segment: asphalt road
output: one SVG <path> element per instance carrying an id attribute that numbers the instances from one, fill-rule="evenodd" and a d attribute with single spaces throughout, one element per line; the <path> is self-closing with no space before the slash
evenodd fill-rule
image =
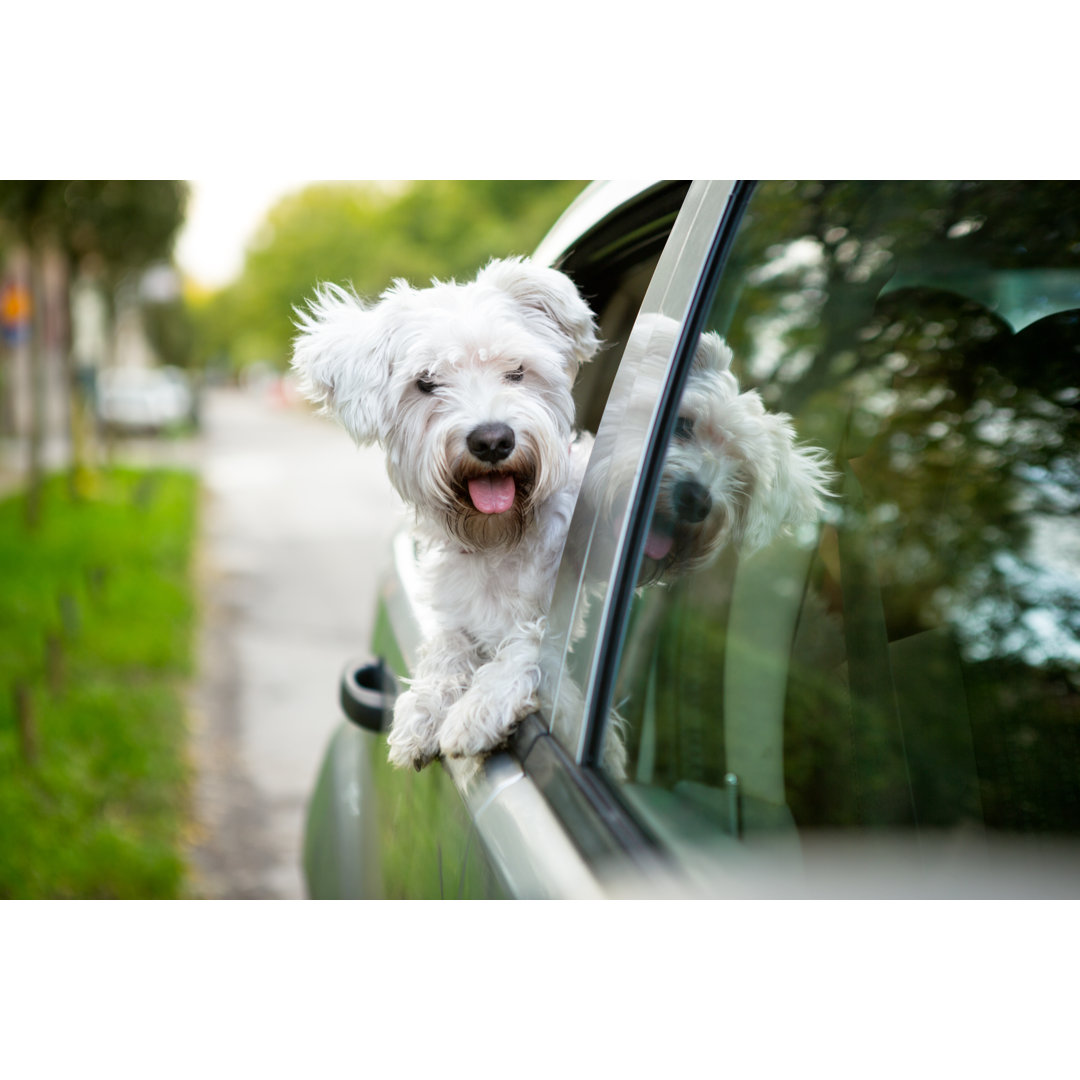
<path id="1" fill-rule="evenodd" d="M 192 845 L 193 895 L 205 898 L 303 898 L 301 851 L 304 812 L 328 737 L 342 718 L 337 703 L 337 680 L 347 659 L 366 650 L 372 623 L 378 570 L 387 563 L 390 536 L 406 522 L 404 509 L 391 488 L 378 449 L 357 450 L 342 429 L 265 387 L 257 390 L 214 390 L 206 397 L 199 457 L 204 486 L 199 576 L 202 605 L 198 678 L 191 701 L 196 782 Z"/>

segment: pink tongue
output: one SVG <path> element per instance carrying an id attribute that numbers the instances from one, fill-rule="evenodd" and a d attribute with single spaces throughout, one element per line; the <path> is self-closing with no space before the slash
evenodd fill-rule
<path id="1" fill-rule="evenodd" d="M 504 512 L 512 506 L 515 496 L 515 482 L 512 474 L 494 475 L 490 474 L 469 480 L 468 485 L 470 498 L 478 511 L 485 514 L 495 514 Z"/>
<path id="2" fill-rule="evenodd" d="M 650 532 L 645 543 L 645 555 L 657 561 L 664 559 L 670 551 L 673 545 L 673 537 L 662 533 Z"/>

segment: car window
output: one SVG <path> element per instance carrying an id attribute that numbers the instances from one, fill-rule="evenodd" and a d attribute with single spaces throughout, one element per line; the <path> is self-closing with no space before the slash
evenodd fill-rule
<path id="1" fill-rule="evenodd" d="M 584 267 L 570 259 L 565 264 L 596 308 L 606 348 L 598 363 L 618 362 L 602 392 L 603 411 L 559 568 L 541 654 L 540 712 L 552 732 L 572 759 L 582 759 L 585 722 L 594 688 L 592 680 L 609 618 L 607 611 L 611 573 L 617 563 L 627 521 L 625 511 L 642 454 L 646 450 L 670 364 L 671 352 L 655 341 L 644 314 L 678 320 L 684 317 L 710 250 L 715 227 L 727 207 L 733 184 L 699 181 L 687 192 L 677 189 L 680 209 L 673 225 L 668 221 L 659 235 L 654 229 L 647 246 L 640 243 L 638 223 L 628 237 L 633 258 L 622 256 L 612 238 L 600 246 L 595 262 Z M 582 410 L 586 417 L 595 414 L 595 399 Z M 664 245 L 657 259 L 656 240 Z M 670 195 L 661 193 L 669 209 Z"/>
<path id="2" fill-rule="evenodd" d="M 826 834 L 1045 838 L 1073 834 L 1080 828 L 1080 434 L 1080 186 L 1062 183 L 776 183 L 759 184 L 746 207 L 685 380 L 656 492 L 607 723 L 603 768 L 635 816 L 663 843 L 748 846 L 761 839 L 805 857 L 807 838 Z M 679 330 L 659 323 L 654 337 Z"/>

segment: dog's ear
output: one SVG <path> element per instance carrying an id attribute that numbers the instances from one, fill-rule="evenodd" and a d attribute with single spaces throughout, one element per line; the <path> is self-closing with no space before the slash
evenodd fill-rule
<path id="1" fill-rule="evenodd" d="M 355 294 L 332 284 L 323 284 L 305 310 L 295 309 L 298 334 L 294 341 L 292 368 L 299 376 L 301 392 L 311 401 L 337 417 L 358 445 L 379 441 L 384 419 L 384 390 L 389 374 L 388 345 L 379 327 L 380 320 L 375 309 L 368 309 Z"/>
<path id="2" fill-rule="evenodd" d="M 491 261 L 478 275 L 477 281 L 500 289 L 509 295 L 529 322 L 555 331 L 564 343 L 563 352 L 572 376 L 576 374 L 579 366 L 592 358 L 599 345 L 593 313 L 568 276 L 556 270 L 536 264 L 525 258 L 508 258 Z"/>
<path id="3" fill-rule="evenodd" d="M 744 533 L 744 542 L 747 550 L 754 550 L 767 544 L 778 534 L 801 524 L 819 521 L 835 477 L 827 452 L 819 448 L 797 443 L 793 426 L 787 414 L 772 414 L 762 410 L 763 442 L 760 449 L 765 451 L 756 462 L 757 471 Z"/>
<path id="4" fill-rule="evenodd" d="M 733 353 L 730 347 L 719 334 L 713 331 L 700 334 L 692 362 L 692 370 L 696 372 L 721 372 L 729 370 L 733 359 Z"/>

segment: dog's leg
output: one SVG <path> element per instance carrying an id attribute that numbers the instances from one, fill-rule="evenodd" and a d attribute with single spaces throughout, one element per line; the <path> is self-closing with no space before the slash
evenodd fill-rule
<path id="1" fill-rule="evenodd" d="M 447 631 L 434 637 L 424 644 L 410 688 L 397 699 L 389 740 L 389 761 L 396 766 L 421 769 L 438 755 L 440 728 L 448 711 L 462 695 L 478 662 L 474 641 L 461 631 Z"/>
<path id="2" fill-rule="evenodd" d="M 439 736 L 441 754 L 456 757 L 471 757 L 487 753 L 506 741 L 519 720 L 536 708 L 540 678 L 539 655 L 545 619 L 524 625 L 500 644 L 493 659 L 478 669 L 468 690 L 449 710 Z"/>

